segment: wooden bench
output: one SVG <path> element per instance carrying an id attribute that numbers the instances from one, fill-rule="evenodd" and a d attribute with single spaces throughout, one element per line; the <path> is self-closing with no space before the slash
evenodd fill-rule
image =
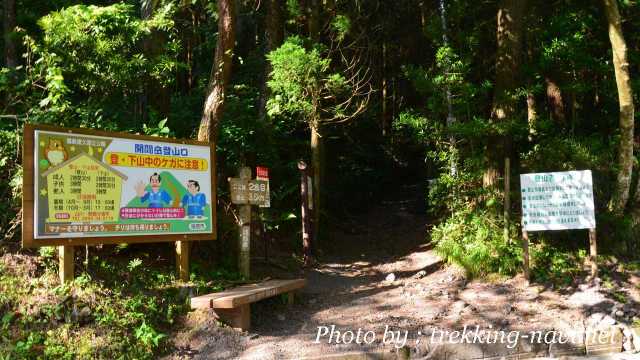
<path id="1" fill-rule="evenodd" d="M 259 283 L 245 285 L 224 291 L 190 298 L 191 309 L 214 309 L 219 318 L 235 329 L 248 330 L 250 326 L 250 304 L 264 299 L 286 293 L 288 294 L 288 303 L 293 304 L 293 291 L 304 287 L 306 283 L 306 279 L 296 279 L 292 280 L 269 280 Z"/>

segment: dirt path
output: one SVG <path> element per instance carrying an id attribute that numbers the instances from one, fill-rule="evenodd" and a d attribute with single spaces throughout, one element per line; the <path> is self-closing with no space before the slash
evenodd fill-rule
<path id="1" fill-rule="evenodd" d="M 419 332 L 426 333 L 435 329 L 462 329 L 464 325 L 500 329 L 531 330 L 556 329 L 564 332 L 584 329 L 592 313 L 604 312 L 608 314 L 616 303 L 598 289 L 582 286 L 556 291 L 539 286 L 527 287 L 519 276 L 502 282 L 468 281 L 460 270 L 444 265 L 427 243 L 428 225 L 420 205 L 407 200 L 383 202 L 346 229 L 331 235 L 336 247 L 320 266 L 306 272 L 308 284 L 292 307 L 288 307 L 278 298 L 253 304 L 252 333 L 243 335 L 219 328 L 204 314 L 194 314 L 191 321 L 198 329 L 179 334 L 175 341 L 180 350 L 172 357 L 206 359 L 218 358 L 273 359 L 311 358 L 348 351 L 396 351 L 393 345 L 380 344 L 385 327 L 409 332 L 407 343 L 414 353 L 422 351 L 415 341 Z M 362 330 L 361 335 L 371 330 L 379 337 L 370 345 L 328 343 L 328 335 L 316 342 L 319 330 L 332 327 L 341 332 Z M 640 298 L 637 289 L 628 294 L 629 300 L 639 308 Z M 421 191 L 416 188 L 408 188 L 406 196 Z"/>

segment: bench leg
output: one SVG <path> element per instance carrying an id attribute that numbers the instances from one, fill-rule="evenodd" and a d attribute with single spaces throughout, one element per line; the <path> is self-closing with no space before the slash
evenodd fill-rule
<path id="1" fill-rule="evenodd" d="M 287 294 L 287 304 L 288 306 L 292 306 L 294 303 L 294 297 L 295 299 L 294 292 L 292 291 L 288 293 Z"/>
<path id="2" fill-rule="evenodd" d="M 232 309 L 214 309 L 219 318 L 233 328 L 237 330 L 244 331 L 249 330 L 250 326 L 250 304 L 246 304 Z"/>

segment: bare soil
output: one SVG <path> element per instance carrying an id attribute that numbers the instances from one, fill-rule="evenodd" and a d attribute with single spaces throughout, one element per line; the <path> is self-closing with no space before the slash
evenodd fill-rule
<path id="1" fill-rule="evenodd" d="M 414 346 L 417 331 L 427 332 L 434 329 L 462 329 L 464 325 L 528 331 L 550 329 L 565 331 L 585 328 L 588 317 L 595 312 L 609 313 L 616 302 L 614 292 L 625 294 L 626 301 L 640 310 L 640 274 L 627 272 L 618 277 L 613 290 L 607 291 L 582 284 L 584 279 L 576 279 L 574 286 L 556 289 L 551 286 L 535 285 L 528 286 L 522 277 L 489 280 L 483 279 L 468 281 L 461 269 L 445 265 L 428 244 L 429 225 L 419 206 L 408 201 L 387 201 L 372 209 L 343 230 L 333 232 L 331 239 L 335 247 L 322 259 L 322 263 L 304 273 L 309 284 L 299 295 L 294 305 L 288 308 L 280 298 L 273 298 L 252 305 L 252 330 L 248 334 L 220 328 L 205 312 L 193 312 L 173 339 L 178 350 L 167 358 L 176 359 L 287 359 L 310 358 L 349 351 L 397 351 L 391 346 L 381 344 L 379 340 L 369 345 L 327 343 L 328 336 L 316 342 L 319 327 L 335 325 L 335 331 L 374 331 L 380 336 L 387 326 L 396 330 L 409 330 L 408 347 Z"/>

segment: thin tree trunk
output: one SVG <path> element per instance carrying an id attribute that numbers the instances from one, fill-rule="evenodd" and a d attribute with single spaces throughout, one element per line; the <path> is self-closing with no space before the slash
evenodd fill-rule
<path id="1" fill-rule="evenodd" d="M 492 122 L 497 123 L 510 120 L 515 115 L 516 105 L 514 93 L 519 83 L 519 72 L 522 56 L 522 33 L 526 4 L 526 0 L 502 0 L 499 5 L 497 16 L 497 47 L 496 70 L 496 82 L 491 117 Z M 487 188 L 496 188 L 503 159 L 505 155 L 505 147 L 510 149 L 510 144 L 506 144 L 507 138 L 494 135 L 489 137 L 486 159 L 487 166 L 483 179 L 483 185 Z"/>
<path id="2" fill-rule="evenodd" d="M 224 105 L 225 93 L 225 89 L 230 80 L 235 39 L 234 23 L 235 9 L 235 0 L 218 0 L 218 40 L 216 46 L 214 63 L 212 67 L 202 116 L 198 133 L 198 140 L 203 141 L 215 142 L 217 138 Z"/>
<path id="3" fill-rule="evenodd" d="M 634 107 L 632 90 L 629 72 L 629 64 L 627 58 L 627 46 L 622 32 L 621 19 L 616 0 L 603 0 L 608 21 L 608 31 L 612 49 L 615 74 L 618 92 L 620 111 L 619 117 L 620 135 L 620 140 L 618 152 L 618 165 L 619 169 L 616 186 L 612 201 L 612 211 L 619 215 L 623 214 L 629 196 L 633 162 Z"/>
<path id="4" fill-rule="evenodd" d="M 163 86 L 158 80 L 151 77 L 147 81 L 147 85 L 144 92 L 142 102 L 145 104 L 142 110 L 143 114 L 143 120 L 148 122 L 149 114 L 149 105 L 163 117 L 167 117 L 170 112 L 170 94 L 169 89 Z M 144 40 L 143 45 L 144 51 L 147 56 L 151 58 L 156 56 L 162 53 L 164 45 L 167 40 L 163 34 L 157 31 L 152 31 L 148 38 Z M 141 18 L 148 21 L 152 16 L 159 3 L 159 0 L 145 0 L 141 2 Z"/>
<path id="5" fill-rule="evenodd" d="M 314 246 L 317 246 L 319 237 L 320 225 L 321 197 L 322 165 L 322 145 L 322 138 L 318 128 L 319 125 L 311 125 L 311 157 L 313 180 L 313 231 L 312 235 L 314 240 L 313 242 Z"/>
<path id="6" fill-rule="evenodd" d="M 4 14 L 4 53 L 5 67 L 10 68 L 15 68 L 18 64 L 16 45 L 14 40 L 12 34 L 16 26 L 16 15 L 15 0 L 4 0 L 3 12 Z"/>
<path id="7" fill-rule="evenodd" d="M 284 28 L 283 11 L 280 0 L 267 0 L 266 5 L 267 5 L 265 31 L 265 55 L 277 48 L 282 44 L 284 36 Z M 269 89 L 267 85 L 267 81 L 272 68 L 270 62 L 266 61 L 265 63 L 264 76 L 259 102 L 259 119 L 263 121 L 266 119 L 266 104 L 269 97 Z"/>
<path id="8" fill-rule="evenodd" d="M 387 46 L 385 41 L 383 38 L 382 43 L 382 72 L 381 87 L 382 125 L 382 135 L 386 137 L 389 133 L 389 123 L 390 125 L 389 116 L 390 114 L 388 110 L 388 90 L 387 67 Z"/>
<path id="9" fill-rule="evenodd" d="M 528 137 L 529 141 L 532 141 L 537 132 L 537 119 L 538 117 L 536 107 L 536 101 L 535 96 L 531 91 L 527 95 L 527 118 L 529 134 Z"/>
<path id="10" fill-rule="evenodd" d="M 309 0 L 308 28 L 309 32 L 309 36 L 315 43 L 319 42 L 320 38 L 320 9 L 321 3 L 320 5 L 320 0 Z"/>

